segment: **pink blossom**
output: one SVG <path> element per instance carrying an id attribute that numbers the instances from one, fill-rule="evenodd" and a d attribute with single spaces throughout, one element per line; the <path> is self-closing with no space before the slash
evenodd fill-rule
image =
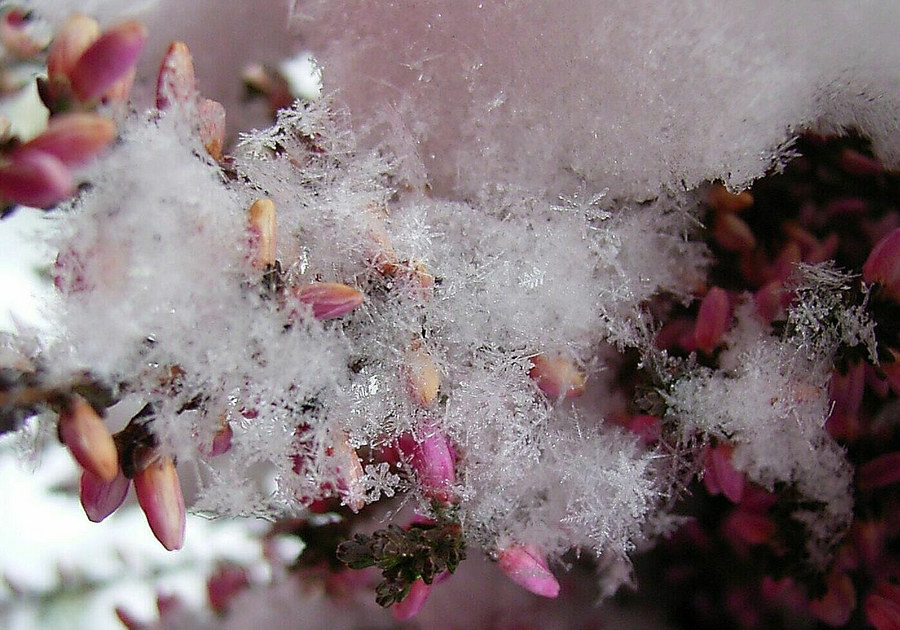
<path id="1" fill-rule="evenodd" d="M 185 506 L 174 462 L 169 456 L 161 455 L 135 476 L 133 481 L 139 503 L 155 536 L 167 550 L 177 550 L 183 545 L 186 523 Z"/>
<path id="2" fill-rule="evenodd" d="M 80 501 L 85 512 L 91 522 L 101 522 L 120 507 L 126 498 L 131 481 L 125 477 L 120 469 L 113 481 L 105 481 L 87 471 L 83 472 L 80 483 Z"/>
<path id="3" fill-rule="evenodd" d="M 363 303 L 364 299 L 363 293 L 347 285 L 338 283 L 318 282 L 299 288 L 294 288 L 293 292 L 300 302 L 312 308 L 313 315 L 316 319 L 325 320 L 339 318 L 353 311 Z"/>
<path id="4" fill-rule="evenodd" d="M 710 354 L 719 343 L 729 324 L 731 317 L 730 305 L 728 295 L 724 289 L 717 287 L 712 287 L 707 293 L 700 305 L 695 328 L 695 335 L 697 348 L 705 353 Z"/>

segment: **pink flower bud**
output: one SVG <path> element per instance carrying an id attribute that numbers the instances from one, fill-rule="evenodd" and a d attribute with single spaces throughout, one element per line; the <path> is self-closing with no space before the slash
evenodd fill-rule
<path id="1" fill-rule="evenodd" d="M 221 103 L 210 99 L 204 99 L 198 107 L 199 131 L 201 141 L 208 154 L 215 160 L 220 161 L 223 156 L 226 128 L 226 112 Z"/>
<path id="2" fill-rule="evenodd" d="M 233 597 L 249 586 L 247 571 L 239 566 L 220 566 L 207 582 L 207 591 L 210 604 L 214 611 L 221 613 L 226 611 Z"/>
<path id="3" fill-rule="evenodd" d="M 879 283 L 885 295 L 895 301 L 900 303 L 900 228 L 897 228 L 881 239 L 873 248 L 863 266 L 862 273 L 864 281 L 868 284 Z"/>
<path id="4" fill-rule="evenodd" d="M 31 59 L 43 50 L 47 42 L 37 39 L 35 31 L 31 27 L 33 23 L 25 12 L 18 8 L 6 8 L 5 12 L 0 20 L 0 42 L 5 50 L 21 59 Z"/>
<path id="5" fill-rule="evenodd" d="M 407 620 L 419 613 L 427 600 L 431 590 L 432 586 L 424 583 L 421 579 L 417 579 L 412 584 L 406 598 L 392 606 L 392 611 L 395 618 L 399 621 Z"/>
<path id="6" fill-rule="evenodd" d="M 878 457 L 863 464 L 857 471 L 856 485 L 861 490 L 872 490 L 900 482 L 900 450 Z"/>
<path id="7" fill-rule="evenodd" d="M 85 512 L 91 522 L 101 522 L 120 507 L 126 498 L 131 481 L 124 476 L 120 468 L 116 477 L 111 481 L 107 482 L 86 471 L 82 475 L 80 485 L 80 501 Z"/>
<path id="8" fill-rule="evenodd" d="M 147 35 L 145 27 L 136 21 L 127 21 L 104 33 L 85 50 L 68 74 L 74 94 L 83 102 L 92 101 L 101 97 L 116 86 L 120 80 L 128 81 L 137 61 Z"/>
<path id="9" fill-rule="evenodd" d="M 327 454 L 334 458 L 339 479 L 339 489 L 342 500 L 353 512 L 357 512 L 365 506 L 365 491 L 362 483 L 363 473 L 362 464 L 356 451 L 351 445 L 347 433 L 340 430 L 335 437 L 330 448 L 326 450 Z"/>
<path id="10" fill-rule="evenodd" d="M 705 353 L 710 354 L 715 348 L 728 328 L 731 317 L 730 305 L 728 295 L 724 289 L 717 287 L 713 287 L 707 293 L 700 305 L 695 328 L 696 347 Z"/>
<path id="11" fill-rule="evenodd" d="M 134 486 L 139 503 L 146 516 L 150 528 L 163 547 L 170 551 L 178 549 L 183 545 L 186 525 L 185 505 L 174 462 L 170 457 L 162 455 L 158 457 L 134 477 Z"/>
<path id="12" fill-rule="evenodd" d="M 222 427 L 214 436 L 207 454 L 212 458 L 225 453 L 231 449 L 233 437 L 233 430 L 230 424 L 225 420 Z"/>
<path id="13" fill-rule="evenodd" d="M 313 315 L 316 319 L 325 320 L 342 317 L 360 306 L 364 300 L 363 293 L 353 288 L 343 284 L 335 283 L 318 282 L 301 288 L 294 288 L 294 293 L 301 303 L 311 306 Z"/>
<path id="14" fill-rule="evenodd" d="M 103 420 L 89 403 L 79 396 L 74 396 L 60 414 L 58 424 L 58 430 L 60 441 L 65 444 L 81 467 L 104 482 L 112 482 L 119 473 L 118 453 L 113 439 Z"/>
<path id="15" fill-rule="evenodd" d="M 174 104 L 181 105 L 192 105 L 198 98 L 192 54 L 185 43 L 176 40 L 169 47 L 164 57 L 158 74 L 156 92 L 156 105 L 159 110 L 166 110 Z"/>
<path id="16" fill-rule="evenodd" d="M 835 627 L 847 624 L 856 606 L 856 591 L 850 578 L 843 571 L 833 571 L 826 579 L 827 592 L 821 599 L 810 602 L 809 611 L 817 618 L 827 624 Z"/>
<path id="17" fill-rule="evenodd" d="M 754 204 L 754 199 L 751 193 L 747 191 L 743 191 L 738 193 L 731 193 L 725 186 L 720 183 L 716 183 L 708 190 L 708 201 L 717 212 L 728 213 L 733 213 L 740 212 L 750 207 Z"/>
<path id="18" fill-rule="evenodd" d="M 766 543 L 776 531 L 775 523 L 766 515 L 747 509 L 739 508 L 730 514 L 723 523 L 723 532 L 733 542 L 754 545 Z"/>
<path id="19" fill-rule="evenodd" d="M 52 82 L 56 79 L 63 79 L 67 81 L 70 74 L 81 56 L 100 36 L 99 24 L 94 19 L 82 14 L 73 14 L 66 21 L 57 33 L 49 49 L 47 61 L 48 76 Z"/>
<path id="20" fill-rule="evenodd" d="M 725 250 L 735 252 L 742 252 L 754 249 L 756 245 L 756 239 L 750 227 L 740 218 L 732 213 L 721 213 L 716 215 L 713 228 L 713 236 L 717 243 Z"/>
<path id="21" fill-rule="evenodd" d="M 559 583 L 550 571 L 545 556 L 537 549 L 530 545 L 513 545 L 499 552 L 498 557 L 499 567 L 512 581 L 535 594 L 550 598 L 557 598 L 560 588 Z"/>
<path id="22" fill-rule="evenodd" d="M 572 361 L 562 357 L 549 357 L 542 353 L 531 358 L 532 367 L 529 371 L 529 377 L 535 381 L 541 391 L 552 399 L 557 399 L 576 397 L 583 394 L 586 380 L 585 374 L 577 368 Z"/>
<path id="23" fill-rule="evenodd" d="M 846 172 L 852 175 L 861 176 L 876 176 L 884 173 L 884 167 L 880 161 L 849 148 L 845 148 L 841 153 L 839 160 L 839 166 Z"/>
<path id="24" fill-rule="evenodd" d="M 277 224 L 276 219 L 276 207 L 270 199 L 260 198 L 252 204 L 248 213 L 250 238 L 251 260 L 254 268 L 261 270 L 276 263 Z"/>
<path id="25" fill-rule="evenodd" d="M 900 627 L 900 586 L 886 581 L 881 581 L 867 597 L 864 604 L 865 615 L 869 623 L 877 630 L 895 630 Z"/>
<path id="26" fill-rule="evenodd" d="M 447 439 L 443 433 L 432 427 L 423 427 L 424 437 L 417 439 L 407 433 L 399 439 L 398 446 L 401 452 L 409 461 L 416 473 L 417 479 L 426 495 L 447 502 L 451 501 L 453 496 L 452 487 L 455 482 L 455 464 L 454 457 Z"/>
<path id="27" fill-rule="evenodd" d="M 46 130 L 40 135 L 14 150 L 11 155 L 14 160 L 16 156 L 33 151 L 38 151 L 55 157 L 68 167 L 76 167 L 84 165 L 111 144 L 116 134 L 115 124 L 107 118 L 91 113 L 72 113 L 52 117 Z"/>
<path id="28" fill-rule="evenodd" d="M 42 208 L 51 207 L 73 195 L 77 189 L 69 169 L 57 158 L 41 151 L 29 151 L 17 154 L 13 160 L 0 167 L 0 197 L 11 202 L 31 207 Z"/>
<path id="29" fill-rule="evenodd" d="M 730 463 L 733 447 L 726 444 L 721 444 L 713 448 L 708 449 L 706 455 L 706 468 L 704 476 L 704 484 L 711 495 L 723 494 L 734 503 L 740 503 L 743 497 L 745 482 L 745 477 L 743 473 L 736 470 Z"/>

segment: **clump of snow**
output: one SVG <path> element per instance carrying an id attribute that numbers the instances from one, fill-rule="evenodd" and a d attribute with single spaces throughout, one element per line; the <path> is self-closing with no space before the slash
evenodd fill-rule
<path id="1" fill-rule="evenodd" d="M 857 5 L 807 0 L 792 3 L 703 0 L 670 3 L 597 1 L 551 2 L 540 0 L 485 2 L 404 1 L 374 4 L 360 0 L 294 0 L 295 23 L 325 70 L 325 90 L 337 89 L 361 126 L 394 107 L 417 142 L 417 150 L 438 192 L 460 196 L 478 195 L 501 184 L 554 194 L 583 180 L 608 186 L 613 197 L 650 198 L 665 190 L 696 188 L 701 182 L 721 178 L 730 186 L 743 188 L 783 158 L 792 136 L 805 127 L 831 132 L 857 127 L 872 138 L 876 153 L 889 164 L 898 164 L 896 104 L 900 96 L 900 79 L 896 72 L 900 49 L 896 36 L 897 6 L 887 0 Z"/>

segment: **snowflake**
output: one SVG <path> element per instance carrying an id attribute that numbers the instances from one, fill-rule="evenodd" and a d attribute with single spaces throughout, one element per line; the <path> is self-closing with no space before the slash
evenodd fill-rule
<path id="1" fill-rule="evenodd" d="M 388 498 L 393 497 L 395 493 L 400 487 L 401 483 L 400 478 L 397 474 L 390 472 L 390 465 L 386 462 L 382 462 L 376 466 L 370 464 L 365 466 L 364 476 L 361 480 L 362 486 L 366 494 L 366 502 L 371 503 L 379 500 L 382 494 Z"/>

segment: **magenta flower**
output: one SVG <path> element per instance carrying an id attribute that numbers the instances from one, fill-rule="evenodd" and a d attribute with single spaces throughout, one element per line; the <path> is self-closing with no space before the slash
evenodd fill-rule
<path id="1" fill-rule="evenodd" d="M 455 482 L 455 459 L 447 438 L 443 433 L 433 427 L 425 427 L 422 431 L 427 434 L 424 438 L 418 439 L 407 433 L 399 439 L 398 446 L 400 450 L 409 461 L 416 473 L 417 480 L 427 496 L 446 502 L 452 501 L 453 496 L 452 487 Z"/>

